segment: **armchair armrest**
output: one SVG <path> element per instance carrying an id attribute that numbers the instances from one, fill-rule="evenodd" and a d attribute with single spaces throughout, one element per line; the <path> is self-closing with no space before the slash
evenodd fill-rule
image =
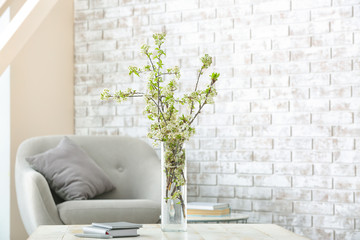
<path id="1" fill-rule="evenodd" d="M 46 179 L 42 175 L 31 168 L 24 159 L 17 159 L 15 170 L 16 190 L 18 205 L 21 217 L 28 234 L 31 234 L 39 225 L 50 224 L 59 225 L 63 224 L 59 216 L 58 211 Z"/>

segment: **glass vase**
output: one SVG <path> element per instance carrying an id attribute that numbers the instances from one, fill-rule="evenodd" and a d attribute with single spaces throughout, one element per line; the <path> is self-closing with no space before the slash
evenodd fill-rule
<path id="1" fill-rule="evenodd" d="M 186 166 L 185 149 L 183 149 L 183 144 L 170 143 L 161 143 L 161 157 L 162 179 L 161 218 L 161 228 L 163 232 L 185 232 L 187 229 L 187 212 L 186 207 L 187 201 L 186 190 Z"/>

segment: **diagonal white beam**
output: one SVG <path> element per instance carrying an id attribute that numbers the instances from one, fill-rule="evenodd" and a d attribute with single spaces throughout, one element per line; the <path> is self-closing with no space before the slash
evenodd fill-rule
<path id="1" fill-rule="evenodd" d="M 1 9 L 8 0 L 0 0 L 0 7 Z"/>
<path id="2" fill-rule="evenodd" d="M 2 17 L 2 16 L 7 9 L 8 9 L 10 4 L 10 0 L 0 0 L 0 17 Z"/>
<path id="3" fill-rule="evenodd" d="M 16 56 L 40 25 L 45 18 L 50 12 L 58 0 L 27 0 L 16 15 L 1 34 L 0 37 L 0 76 L 4 71 L 11 63 Z"/>

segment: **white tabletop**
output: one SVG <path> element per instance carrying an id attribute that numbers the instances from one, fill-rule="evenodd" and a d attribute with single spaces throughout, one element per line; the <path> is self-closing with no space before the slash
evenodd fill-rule
<path id="1" fill-rule="evenodd" d="M 272 224 L 188 224 L 188 232 L 162 232 L 159 224 L 145 224 L 142 228 L 138 230 L 140 237 L 125 238 L 121 238 L 121 240 L 196 240 L 222 240 L 226 239 L 239 240 L 289 240 L 309 240 L 309 239 L 295 234 L 279 226 Z M 30 240 L 95 240 L 88 238 L 78 238 L 73 235 L 77 233 L 82 233 L 82 227 L 85 225 L 44 225 L 37 228 L 35 232 L 27 239 Z"/>

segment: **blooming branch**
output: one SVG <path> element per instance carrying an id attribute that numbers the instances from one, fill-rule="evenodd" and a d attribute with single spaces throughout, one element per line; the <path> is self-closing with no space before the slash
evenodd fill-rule
<path id="1" fill-rule="evenodd" d="M 101 95 L 101 100 L 106 100 L 113 99 L 120 103 L 131 97 L 144 97 L 146 104 L 144 113 L 152 122 L 149 129 L 148 137 L 158 142 L 166 142 L 167 148 L 165 153 L 166 165 L 165 169 L 167 178 L 166 185 L 166 199 L 178 199 L 184 210 L 183 198 L 179 188 L 185 184 L 186 180 L 184 176 L 185 154 L 183 147 L 185 141 L 189 140 L 195 133 L 195 129 L 192 124 L 206 104 L 210 104 L 214 102 L 214 98 L 217 94 L 215 86 L 220 74 L 215 72 L 211 74 L 209 83 L 203 91 L 199 89 L 200 78 L 212 63 L 212 58 L 207 54 L 200 58 L 202 63 L 197 76 L 194 91 L 183 95 L 182 97 L 176 97 L 174 92 L 178 90 L 178 83 L 181 77 L 180 70 L 178 66 L 171 68 L 163 69 L 164 64 L 161 57 L 166 56 L 166 54 L 162 47 L 165 41 L 165 32 L 152 35 L 156 46 L 153 49 L 147 44 L 142 45 L 141 52 L 148 58 L 148 64 L 141 68 L 134 66 L 129 66 L 129 75 L 135 75 L 139 77 L 147 76 L 147 88 L 145 93 L 139 92 L 130 88 L 124 91 L 119 90 L 112 94 L 109 89 L 104 89 Z M 179 109 L 180 105 L 185 105 L 188 109 L 187 113 L 180 113 Z M 169 76 L 171 78 L 165 81 L 165 76 Z M 194 107 L 197 103 L 198 107 Z"/>

